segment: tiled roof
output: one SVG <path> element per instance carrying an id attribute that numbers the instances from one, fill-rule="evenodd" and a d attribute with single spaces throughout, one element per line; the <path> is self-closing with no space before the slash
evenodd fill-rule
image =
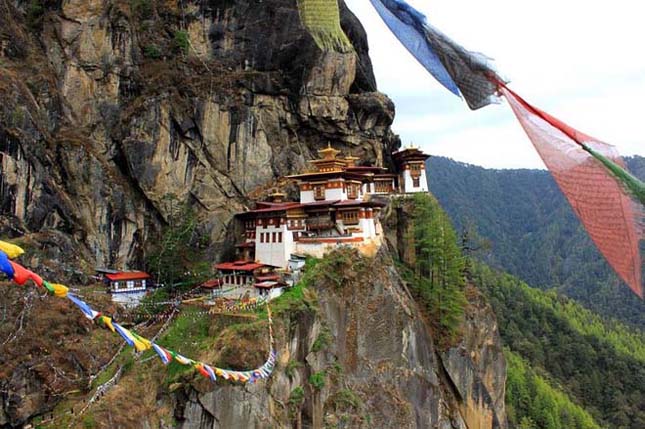
<path id="1" fill-rule="evenodd" d="M 117 281 L 136 280 L 147 279 L 151 277 L 150 275 L 144 272 L 138 271 L 134 271 L 130 272 L 121 272 L 106 274 L 105 277 L 111 281 Z"/>
<path id="2" fill-rule="evenodd" d="M 215 268 L 219 270 L 248 271 L 253 271 L 256 269 L 266 266 L 263 264 L 250 261 L 237 261 L 235 262 L 228 262 L 217 264 L 216 263 Z"/>

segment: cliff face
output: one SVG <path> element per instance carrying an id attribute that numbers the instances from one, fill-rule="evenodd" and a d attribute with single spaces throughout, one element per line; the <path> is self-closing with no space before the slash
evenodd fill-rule
<path id="1" fill-rule="evenodd" d="M 505 365 L 494 315 L 476 291 L 471 294 L 468 320 L 465 324 L 463 341 L 446 352 L 439 352 L 433 345 L 433 339 L 415 303 L 395 269 L 387 251 L 382 251 L 377 258 L 369 260 L 345 253 L 338 256 L 336 268 L 345 269 L 336 277 L 320 275 L 312 288 L 317 298 L 315 311 L 300 313 L 296 319 L 279 325 L 279 366 L 266 386 L 214 388 L 204 391 L 188 386 L 175 399 L 175 417 L 182 429 L 295 427 L 408 428 L 457 428 L 461 429 L 506 428 L 504 400 Z M 304 400 L 295 412 L 290 399 L 299 386 L 304 387 Z M 320 375 L 324 381 L 323 387 L 317 387 L 314 378 Z"/>
<path id="2" fill-rule="evenodd" d="M 354 16 L 341 4 L 342 23 L 357 53 L 322 53 L 300 24 L 295 0 L 123 1 L 4 1 L 0 6 L 0 209 L 0 235 L 25 236 L 40 253 L 26 264 L 42 272 L 56 271 L 60 261 L 81 268 L 97 265 L 141 267 L 147 246 L 168 218 L 174 201 L 190 203 L 196 211 L 215 260 L 230 244 L 227 233 L 233 214 L 275 185 L 278 177 L 301 170 L 318 149 L 330 141 L 345 152 L 380 165 L 390 163 L 387 155 L 399 145 L 390 128 L 395 109 L 385 95 L 376 92 L 364 31 Z M 506 428 L 503 402 L 505 369 L 494 316 L 474 290 L 462 342 L 444 353 L 437 350 L 424 320 L 385 250 L 376 260 L 366 260 L 352 256 L 331 271 L 340 277 L 323 279 L 310 287 L 310 306 L 277 316 L 278 368 L 268 382 L 249 386 L 213 385 L 196 377 L 171 386 L 164 385 L 164 371 L 156 361 L 139 364 L 90 411 L 97 427 L 173 427 L 172 421 L 182 428 L 315 427 Z M 4 382 L 0 424 L 17 425 L 51 409 L 70 385 L 53 386 L 51 396 L 38 397 L 43 385 L 52 386 L 46 375 L 22 370 Z M 111 354 L 102 349 L 100 359 L 83 364 L 84 354 L 62 364 L 80 386 Z M 32 368 L 31 359 L 25 359 L 19 368 Z M 45 305 L 39 317 L 50 318 Z M 145 386 L 136 398 L 129 393 Z M 46 345 L 66 350 L 67 344 Z M 405 223 L 396 226 L 404 237 Z M 44 352 L 35 347 L 34 357 Z"/>
<path id="3" fill-rule="evenodd" d="M 316 150 L 330 141 L 345 151 L 379 164 L 398 145 L 389 128 L 394 115 L 392 103 L 376 90 L 363 29 L 352 13 L 342 7 L 343 26 L 352 39 L 357 53 L 321 53 L 300 23 L 295 0 L 169 2 L 145 0 L 136 1 L 68 0 L 60 2 L 4 2 L 0 21 L 0 95 L 0 161 L 3 169 L 0 184 L 1 224 L 3 233 L 15 235 L 46 230 L 62 231 L 76 242 L 86 259 L 99 265 L 140 266 L 147 242 L 170 215 L 169 194 L 192 205 L 198 213 L 204 234 L 210 237 L 213 256 L 222 252 L 231 216 L 278 178 L 301 169 Z"/>

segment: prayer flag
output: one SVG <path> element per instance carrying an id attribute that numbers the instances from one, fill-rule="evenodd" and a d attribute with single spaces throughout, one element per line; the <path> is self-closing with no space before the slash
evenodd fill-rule
<path id="1" fill-rule="evenodd" d="M 461 94 L 471 109 L 478 109 L 496 101 L 497 84 L 491 81 L 491 76 L 499 79 L 494 71 L 489 65 L 490 60 L 481 54 L 468 51 L 453 41 L 428 23 L 425 16 L 403 0 L 370 0 L 372 4 L 386 24 L 396 37 L 425 68 L 444 86 L 456 95 Z"/>
<path id="2" fill-rule="evenodd" d="M 59 297 L 66 297 L 69 290 L 67 286 L 60 284 L 52 283 L 46 282 L 48 281 L 43 281 L 43 285 L 47 290 L 50 294 Z"/>
<path id="3" fill-rule="evenodd" d="M 173 356 L 177 362 L 178 362 L 183 365 L 192 365 L 194 361 L 191 359 L 185 357 L 177 353 L 174 353 Z"/>
<path id="4" fill-rule="evenodd" d="M 0 271 L 1 271 L 10 279 L 12 279 L 14 275 L 14 270 L 12 264 L 11 264 L 7 254 L 5 252 L 1 251 L 0 252 Z"/>
<path id="5" fill-rule="evenodd" d="M 130 333 L 132 336 L 134 340 L 134 345 L 137 351 L 140 352 L 150 349 L 152 344 L 149 340 L 145 338 L 140 336 L 131 330 Z"/>
<path id="6" fill-rule="evenodd" d="M 20 247 L 11 243 L 3 241 L 0 241 L 0 251 L 4 252 L 10 259 L 12 259 L 16 258 L 24 253 L 24 250 Z"/>
<path id="7" fill-rule="evenodd" d="M 42 288 L 43 284 L 43 280 L 40 276 L 25 268 L 19 264 L 13 261 L 9 261 L 13 268 L 14 273 L 13 278 L 14 282 L 20 285 L 24 285 L 28 280 L 32 280 L 37 285 Z"/>
<path id="8" fill-rule="evenodd" d="M 117 332 L 125 341 L 128 345 L 132 347 L 135 346 L 135 340 L 132 336 L 129 330 L 128 330 L 117 323 L 113 323 L 113 325 Z"/>
<path id="9" fill-rule="evenodd" d="M 338 0 L 297 0 L 301 22 L 313 38 L 318 47 L 322 50 L 328 51 L 351 52 L 353 48 L 350 41 L 342 29 L 340 23 L 340 16 Z"/>
<path id="10" fill-rule="evenodd" d="M 102 315 L 97 319 L 97 320 L 106 327 L 113 332 L 117 332 L 116 331 L 112 323 L 112 319 L 109 317 Z"/>
<path id="11" fill-rule="evenodd" d="M 88 319 L 93 320 L 100 314 L 94 310 L 90 307 L 86 303 L 75 296 L 71 294 L 67 294 L 67 298 L 75 304 L 84 314 Z"/>
<path id="12" fill-rule="evenodd" d="M 594 243 L 620 278 L 639 296 L 643 297 L 641 244 L 645 238 L 644 223 L 645 207 L 620 172 L 627 174 L 622 167 L 623 163 L 614 147 L 577 131 L 555 118 L 531 105 L 502 84 L 501 90 L 533 144 Z M 609 163 L 621 171 L 608 168 Z M 631 185 L 638 186 L 638 181 Z"/>
<path id="13" fill-rule="evenodd" d="M 164 348 L 154 343 L 152 343 L 152 347 L 157 354 L 158 354 L 164 365 L 168 365 L 172 360 L 172 355 Z"/>

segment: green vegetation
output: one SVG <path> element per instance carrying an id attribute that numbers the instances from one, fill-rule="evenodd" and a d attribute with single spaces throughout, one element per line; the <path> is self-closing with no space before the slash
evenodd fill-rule
<path id="1" fill-rule="evenodd" d="M 138 18 L 142 20 L 149 19 L 151 18 L 154 12 L 152 2 L 151 0 L 131 0 L 131 10 L 134 15 Z"/>
<path id="2" fill-rule="evenodd" d="M 304 367 L 302 366 L 304 365 L 300 362 L 295 360 L 289 360 L 285 368 L 285 372 L 289 378 L 293 378 L 298 368 Z"/>
<path id="3" fill-rule="evenodd" d="M 478 256 L 486 263 L 517 276 L 532 286 L 544 289 L 557 288 L 560 293 L 577 300 L 596 313 L 628 323 L 642 330 L 645 326 L 645 303 L 622 284 L 596 249 L 548 172 L 540 170 L 491 170 L 438 157 L 433 157 L 427 162 L 430 188 L 452 219 L 458 231 L 463 231 L 470 224 L 474 224 L 478 233 L 492 242 L 492 251 Z M 641 180 L 645 179 L 645 157 L 625 158 L 629 170 Z"/>
<path id="4" fill-rule="evenodd" d="M 83 421 L 83 428 L 86 429 L 93 429 L 97 427 L 96 421 L 94 417 L 91 413 L 89 413 L 84 416 Z"/>
<path id="5" fill-rule="evenodd" d="M 28 26 L 32 29 L 37 29 L 40 25 L 42 23 L 42 19 L 45 12 L 44 2 L 40 0 L 30 0 L 26 8 L 26 19 Z"/>
<path id="6" fill-rule="evenodd" d="M 289 397 L 289 398 L 288 402 L 291 407 L 298 407 L 303 403 L 305 394 L 304 393 L 304 389 L 300 386 L 296 386 L 292 391 Z"/>
<path id="7" fill-rule="evenodd" d="M 327 348 L 331 343 L 333 339 L 331 333 L 328 328 L 324 327 L 321 331 L 316 339 L 313 344 L 311 351 L 315 353 L 323 350 Z"/>
<path id="8" fill-rule="evenodd" d="M 185 55 L 189 53 L 190 43 L 189 37 L 187 32 L 183 30 L 178 30 L 174 32 L 173 43 L 174 48 Z"/>
<path id="9" fill-rule="evenodd" d="M 182 315 L 178 317 L 161 338 L 159 343 L 167 348 L 178 352 L 187 357 L 197 356 L 207 345 L 209 337 L 210 317 L 200 312 L 192 314 L 187 310 Z M 173 360 L 168 366 L 166 375 L 168 380 L 173 380 L 180 374 L 193 369 L 178 363 Z"/>
<path id="10" fill-rule="evenodd" d="M 304 402 L 305 397 L 305 393 L 303 387 L 297 386 L 291 391 L 288 401 L 288 409 L 290 417 L 296 417 L 300 423 L 301 417 L 301 409 Z M 297 424 L 295 426 L 300 428 L 301 424 Z"/>
<path id="11" fill-rule="evenodd" d="M 337 409 L 342 409 L 353 408 L 358 409 L 362 404 L 361 399 L 351 390 L 347 388 L 343 388 L 338 391 L 330 398 L 333 403 Z"/>
<path id="12" fill-rule="evenodd" d="M 426 305 L 432 324 L 439 330 L 440 339 L 449 342 L 455 339 L 458 335 L 458 330 L 462 320 L 466 303 L 464 292 L 464 259 L 457 244 L 457 237 L 447 216 L 433 197 L 423 194 L 417 194 L 414 198 L 414 209 L 413 216 L 414 220 L 413 237 L 416 259 L 416 264 L 408 269 L 402 269 L 402 273 L 419 299 Z"/>
<path id="13" fill-rule="evenodd" d="M 645 394 L 645 335 L 620 324 L 603 322 L 601 318 L 571 301 L 552 292 L 547 293 L 531 288 L 511 275 L 498 273 L 480 264 L 475 264 L 472 278 L 487 294 L 497 316 L 503 341 L 511 351 L 521 357 L 536 370 L 548 375 L 566 394 L 590 413 L 598 424 L 616 429 L 637 429 L 645 427 L 645 410 L 642 405 Z M 518 422 L 523 416 L 521 412 L 532 404 L 524 404 L 517 413 Z"/>
<path id="14" fill-rule="evenodd" d="M 205 245 L 205 238 L 199 234 L 198 225 L 198 220 L 194 211 L 188 204 L 178 202 L 176 196 L 170 194 L 163 198 L 168 216 L 168 223 L 163 229 L 161 239 L 156 246 L 150 253 L 147 262 L 148 269 L 153 273 L 157 281 L 169 287 L 174 287 L 184 285 L 192 285 L 202 282 L 210 275 L 211 269 L 203 254 L 203 249 Z"/>
<path id="15" fill-rule="evenodd" d="M 157 45 L 153 44 L 149 44 L 144 47 L 144 55 L 146 58 L 153 59 L 157 59 L 161 58 L 162 54 L 160 49 Z"/>
<path id="16" fill-rule="evenodd" d="M 513 427 L 524 429 L 593 429 L 599 427 L 585 410 L 572 402 L 566 394 L 551 386 L 545 379 L 538 375 L 515 353 L 505 350 L 507 365 L 506 402 L 509 424 Z"/>
<path id="17" fill-rule="evenodd" d="M 309 258 L 305 269 L 306 273 L 302 280 L 306 285 L 332 286 L 335 290 L 340 290 L 347 286 L 354 284 L 364 275 L 368 265 L 366 258 L 361 255 L 356 249 L 346 247 L 342 247 L 328 253 L 321 259 Z"/>
<path id="18" fill-rule="evenodd" d="M 320 371 L 312 374 L 309 378 L 309 382 L 312 386 L 314 389 L 318 390 L 322 389 L 325 385 L 326 374 L 325 371 Z"/>

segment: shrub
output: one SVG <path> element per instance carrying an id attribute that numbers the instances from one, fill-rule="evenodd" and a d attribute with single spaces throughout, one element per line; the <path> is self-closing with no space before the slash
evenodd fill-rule
<path id="1" fill-rule="evenodd" d="M 144 47 L 144 56 L 147 58 L 154 59 L 158 59 L 162 56 L 160 48 L 155 44 L 151 44 Z"/>
<path id="2" fill-rule="evenodd" d="M 133 15 L 143 20 L 151 18 L 153 14 L 153 9 L 152 5 L 151 0 L 132 0 L 131 4 L 131 8 Z"/>
<path id="3" fill-rule="evenodd" d="M 292 378 L 295 373 L 297 369 L 303 366 L 301 362 L 294 360 L 290 360 L 287 364 L 285 368 L 285 372 L 289 378 Z"/>
<path id="4" fill-rule="evenodd" d="M 297 407 L 299 406 L 303 403 L 304 399 L 304 389 L 300 386 L 296 386 L 292 391 L 289 397 L 288 404 L 293 407 Z"/>
<path id="5" fill-rule="evenodd" d="M 41 22 L 45 11 L 43 4 L 38 0 L 31 0 L 26 9 L 26 18 L 28 26 L 33 29 L 37 28 Z"/>
<path id="6" fill-rule="evenodd" d="M 328 328 L 323 328 L 314 342 L 311 351 L 314 352 L 318 352 L 327 348 L 331 344 L 332 338 L 331 333 Z"/>
<path id="7" fill-rule="evenodd" d="M 173 42 L 174 48 L 184 54 L 188 54 L 190 43 L 189 37 L 187 32 L 183 30 L 177 30 L 174 34 Z"/>
<path id="8" fill-rule="evenodd" d="M 309 382 L 314 388 L 314 389 L 318 390 L 322 389 L 325 385 L 325 379 L 326 375 L 324 371 L 320 371 L 313 374 L 309 377 Z"/>
<path id="9" fill-rule="evenodd" d="M 344 409 L 351 408 L 359 408 L 362 403 L 361 399 L 351 390 L 346 388 L 343 388 L 334 394 L 332 398 L 334 405 L 338 408 Z"/>

